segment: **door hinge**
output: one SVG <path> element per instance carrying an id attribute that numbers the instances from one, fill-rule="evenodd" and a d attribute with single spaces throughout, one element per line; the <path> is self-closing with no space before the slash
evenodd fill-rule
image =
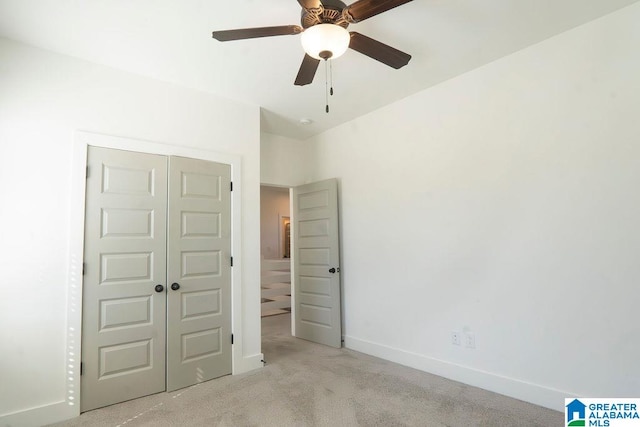
<path id="1" fill-rule="evenodd" d="M 84 366 L 82 361 L 80 364 L 80 375 L 82 376 L 84 373 Z"/>
<path id="2" fill-rule="evenodd" d="M 233 182 L 230 182 L 230 191 L 233 191 Z"/>
<path id="3" fill-rule="evenodd" d="M 233 346 L 234 342 L 234 336 L 235 335 L 231 334 L 231 343 Z"/>
<path id="4" fill-rule="evenodd" d="M 84 277 L 85 273 L 85 270 L 86 264 L 84 263 L 82 263 L 82 274 Z"/>
<path id="5" fill-rule="evenodd" d="M 230 259 L 230 266 L 233 267 L 233 256 L 231 256 Z"/>
<path id="6" fill-rule="evenodd" d="M 86 169 L 86 178 L 90 177 L 89 176 L 89 166 L 87 166 Z"/>

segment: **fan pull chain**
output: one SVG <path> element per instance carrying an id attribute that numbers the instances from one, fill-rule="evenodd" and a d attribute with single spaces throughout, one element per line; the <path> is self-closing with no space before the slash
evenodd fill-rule
<path id="1" fill-rule="evenodd" d="M 330 94 L 332 97 L 334 92 L 333 89 L 332 70 L 332 60 L 329 65 L 329 74 L 330 90 Z"/>
<path id="2" fill-rule="evenodd" d="M 329 98 L 328 79 L 328 69 L 327 65 L 328 61 L 329 60 L 325 59 L 325 95 L 326 105 L 325 109 L 326 113 L 329 113 L 329 103 L 328 96 Z"/>
<path id="3" fill-rule="evenodd" d="M 329 59 L 325 59 L 325 95 L 326 105 L 325 109 L 326 113 L 329 113 L 329 96 L 333 96 L 334 92 L 333 88 L 332 73 L 332 63 Z"/>

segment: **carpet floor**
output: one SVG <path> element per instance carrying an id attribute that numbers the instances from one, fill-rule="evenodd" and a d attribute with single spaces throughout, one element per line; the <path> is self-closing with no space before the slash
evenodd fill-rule
<path id="1" fill-rule="evenodd" d="M 267 363 L 264 368 L 240 375 L 223 377 L 170 393 L 161 393 L 84 413 L 74 419 L 54 425 L 60 427 L 83 426 L 155 426 L 435 426 L 510 426 L 546 427 L 562 425 L 564 417 L 561 413 L 463 384 L 346 349 L 335 349 L 290 337 L 290 313 L 263 318 L 263 352 Z"/>

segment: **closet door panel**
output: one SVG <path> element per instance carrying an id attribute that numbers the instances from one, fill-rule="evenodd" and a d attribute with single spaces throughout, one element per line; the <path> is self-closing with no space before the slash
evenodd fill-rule
<path id="1" fill-rule="evenodd" d="M 82 351 L 83 374 L 81 384 L 81 410 L 86 411 L 165 390 L 166 308 L 166 249 L 167 157 L 94 147 L 89 147 L 86 192 Z M 156 285 L 161 285 L 163 289 L 157 293 Z"/>
<path id="2" fill-rule="evenodd" d="M 167 324 L 168 330 L 167 365 L 167 392 L 231 373 L 231 275 L 230 258 L 231 254 L 230 223 L 230 166 L 206 161 L 171 156 L 169 160 L 169 206 L 168 283 L 170 287 L 168 294 Z"/>

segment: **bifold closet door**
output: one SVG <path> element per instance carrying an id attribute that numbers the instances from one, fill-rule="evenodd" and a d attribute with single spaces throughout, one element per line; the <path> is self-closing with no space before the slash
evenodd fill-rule
<path id="1" fill-rule="evenodd" d="M 169 190 L 168 279 L 167 365 L 167 392 L 228 374 L 232 372 L 231 347 L 231 273 L 230 166 L 207 161 L 170 156 Z"/>
<path id="2" fill-rule="evenodd" d="M 94 147 L 89 147 L 86 192 L 82 351 L 81 411 L 85 411 L 165 390 L 166 314 L 166 253 L 167 157 Z"/>

